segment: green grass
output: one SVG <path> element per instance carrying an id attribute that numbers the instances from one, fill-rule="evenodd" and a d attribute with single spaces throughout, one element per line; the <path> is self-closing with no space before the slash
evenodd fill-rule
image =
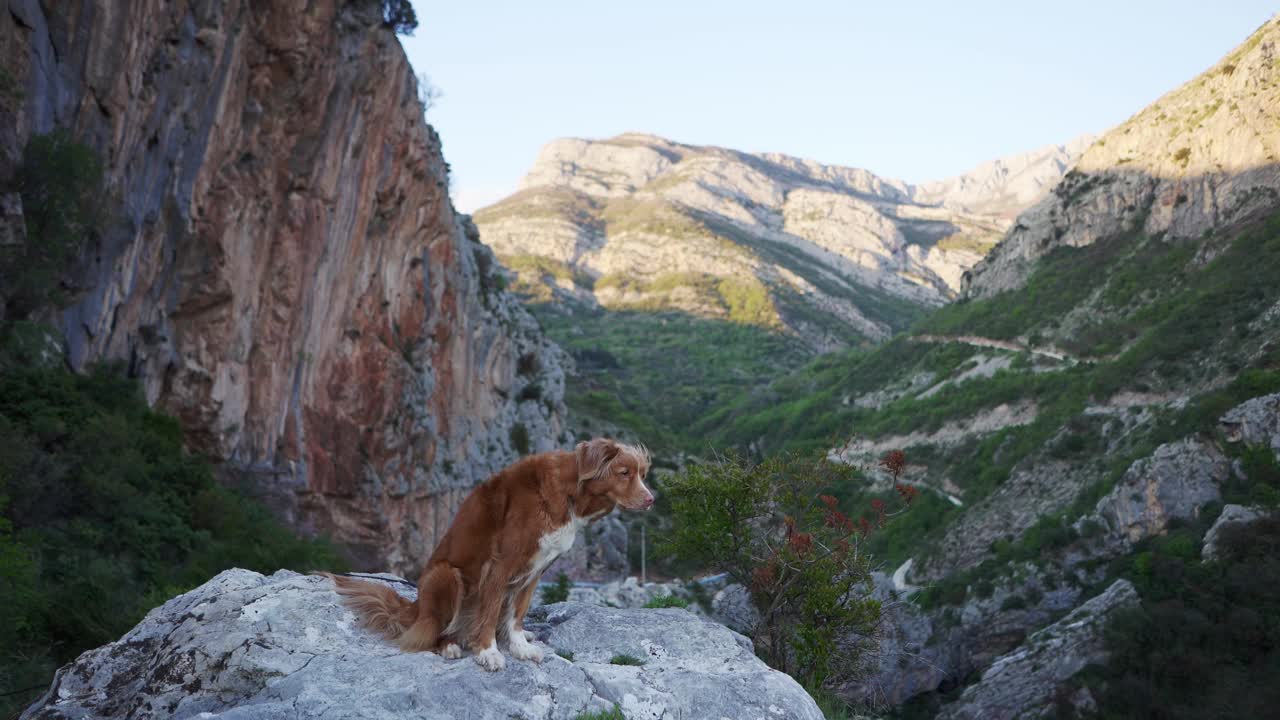
<path id="1" fill-rule="evenodd" d="M 690 603 L 685 599 L 672 595 L 666 595 L 652 598 L 641 607 L 648 609 L 679 608 L 683 609 L 688 607 Z"/>
<path id="2" fill-rule="evenodd" d="M 575 716 L 574 720 L 626 720 L 619 706 L 616 703 L 612 709 L 592 712 L 587 712 L 581 713 Z"/>
<path id="3" fill-rule="evenodd" d="M 845 279 L 837 272 L 832 272 L 830 266 L 804 251 L 786 244 L 753 235 L 711 214 L 698 217 L 708 230 L 733 245 L 750 251 L 753 255 L 794 272 L 830 297 L 847 300 L 852 303 L 868 318 L 883 323 L 895 331 L 905 329 L 927 312 L 925 308 L 912 302 L 886 292 L 864 286 Z"/>
<path id="4" fill-rule="evenodd" d="M 1140 239 L 1134 234 L 1103 240 L 1083 248 L 1060 247 L 1041 258 L 1025 286 L 1019 290 L 977 300 L 964 300 L 945 306 L 922 321 L 915 328 L 916 332 L 944 335 L 972 334 L 999 339 L 1010 340 L 1047 328 L 1055 327 L 1060 318 L 1085 301 L 1109 268 L 1119 267 L 1123 258 L 1132 251 Z"/>
<path id="5" fill-rule="evenodd" d="M 570 591 L 572 587 L 572 581 L 564 572 L 558 574 L 555 584 L 550 587 L 542 589 L 541 600 L 542 604 L 553 604 L 567 601 L 570 595 Z"/>
<path id="6" fill-rule="evenodd" d="M 999 233 L 993 233 L 979 236 L 970 234 L 957 233 L 948 236 L 938 241 L 935 246 L 941 250 L 963 251 L 986 255 L 1001 239 Z"/>
<path id="7" fill-rule="evenodd" d="M 593 287 L 593 280 L 589 275 L 562 262 L 542 256 L 527 254 L 498 256 L 502 266 L 518 273 L 520 280 L 513 288 L 516 292 L 535 297 L 542 301 L 550 300 L 550 292 L 546 283 L 555 281 L 570 282 L 576 286 L 589 289 Z"/>
<path id="8" fill-rule="evenodd" d="M 1101 288 L 1103 307 L 1087 343 L 1075 349 L 1087 353 L 1114 352 L 1116 356 L 1055 373 L 1038 374 L 1013 370 L 948 388 L 924 400 L 908 396 L 878 411 L 845 405 L 844 398 L 891 385 L 919 371 L 952 372 L 974 350 L 965 346 L 927 345 L 899 338 L 870 352 L 852 352 L 825 356 L 772 383 L 768 389 L 731 401 L 702 423 L 719 443 L 737 445 L 758 442 L 772 448 L 809 446 L 854 432 L 871 437 L 937 428 L 949 420 L 961 420 L 981 410 L 1020 399 L 1035 400 L 1045 421 L 1030 431 L 1040 439 L 1059 428 L 1091 401 L 1104 401 L 1119 390 L 1197 390 L 1223 370 L 1240 373 L 1246 363 L 1238 354 L 1244 344 L 1263 342 L 1251 321 L 1280 298 L 1280 285 L 1274 282 L 1275 269 L 1280 267 L 1280 217 L 1244 232 L 1207 267 L 1192 271 L 1187 267 L 1193 250 L 1187 246 L 1126 237 L 1082 249 L 1063 248 L 1044 261 L 1026 288 L 987 299 L 945 307 L 917 326 L 915 332 L 956 335 L 969 334 L 1008 339 L 1049 329 L 1058 318 Z"/>
<path id="9" fill-rule="evenodd" d="M 555 651 L 557 655 L 573 663 L 576 654 L 572 651 L 557 648 Z"/>
<path id="10" fill-rule="evenodd" d="M 519 192 L 493 205 L 477 210 L 473 215 L 474 221 L 483 229 L 483 225 L 513 218 L 523 221 L 535 219 L 544 220 L 560 219 L 586 224 L 594 224 L 593 215 L 600 209 L 599 201 L 584 193 L 566 187 L 538 187 Z"/>
<path id="11" fill-rule="evenodd" d="M 616 654 L 609 660 L 610 664 L 624 666 L 641 666 L 645 664 L 644 660 L 628 654 Z"/>
<path id="12" fill-rule="evenodd" d="M 717 405 L 808 359 L 808 350 L 793 338 L 748 325 L 694 317 L 678 312 L 603 311 L 561 314 L 549 306 L 532 306 L 548 335 L 575 356 L 579 376 L 569 385 L 566 399 L 571 409 L 591 423 L 611 422 L 629 428 L 653 448 L 706 451 L 706 441 L 690 427 Z"/>
<path id="13" fill-rule="evenodd" d="M 852 400 L 867 392 L 902 387 L 916 373 L 933 372 L 936 380 L 959 372 L 974 354 L 994 352 L 961 344 L 921 343 L 902 336 L 871 351 L 852 351 L 823 356 L 765 386 L 730 399 L 692 427 L 716 446 L 754 447 L 764 452 L 829 447 L 854 435 L 875 438 L 933 431 L 1004 403 L 1034 403 L 1036 417 L 1030 424 L 1006 428 L 950 446 L 906 448 L 915 461 L 926 465 L 933 482 L 945 476 L 961 488 L 967 506 L 996 490 L 1020 463 L 1050 459 L 1067 462 L 1096 477 L 1069 509 L 1072 519 L 1088 511 L 1133 461 L 1150 454 L 1158 444 L 1214 429 L 1218 416 L 1243 400 L 1280 389 L 1280 351 L 1276 329 L 1255 322 L 1262 312 L 1280 302 L 1280 284 L 1273 279 L 1280 262 L 1280 216 L 1245 229 L 1189 244 L 1128 235 L 1085 248 L 1062 248 L 1043 260 L 1025 289 L 944 308 L 917 325 L 913 332 L 1010 338 L 1042 335 L 1096 360 L 1061 366 L 1056 372 L 1038 373 L 1027 355 L 994 376 L 949 386 L 925 399 L 906 394 L 878 409 L 856 407 Z M 887 531 L 877 555 L 890 565 L 927 549 L 964 510 L 927 500 L 900 520 L 903 532 Z M 1103 437 L 1107 420 L 1084 413 L 1088 405 L 1104 403 L 1120 391 L 1186 393 L 1192 400 L 1183 408 L 1153 408 L 1155 421 L 1118 437 Z M 1076 335 L 1055 337 L 1060 317 L 1084 302 L 1094 309 L 1094 320 Z M 1210 263 L 1195 268 L 1192 258 L 1205 243 L 1223 248 Z M 873 496 L 853 487 L 847 493 L 859 505 Z"/>
<path id="14" fill-rule="evenodd" d="M 638 300 L 612 301 L 609 307 L 613 310 L 639 310 L 658 312 L 671 309 L 669 295 L 678 290 L 691 291 L 705 309 L 709 317 L 726 319 L 733 323 L 776 329 L 780 326 L 778 313 L 767 287 L 757 279 L 727 278 L 703 273 L 682 272 L 661 274 L 651 279 L 640 279 L 625 273 L 606 274 L 595 282 L 594 288 L 598 290 L 616 289 L 645 296 Z"/>

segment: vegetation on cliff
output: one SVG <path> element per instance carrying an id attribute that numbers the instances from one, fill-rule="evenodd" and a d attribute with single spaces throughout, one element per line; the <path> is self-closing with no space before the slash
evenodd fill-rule
<path id="1" fill-rule="evenodd" d="M 0 297 L 6 310 L 0 317 L 22 318 L 52 303 L 57 305 L 68 298 L 61 279 L 102 221 L 107 207 L 102 181 L 102 161 L 93 149 L 78 141 L 67 130 L 57 129 L 47 134 L 32 136 L 24 147 L 23 160 L 14 183 L 21 196 L 26 240 L 20 246 L 0 248 Z"/>
<path id="2" fill-rule="evenodd" d="M 215 481 L 210 464 L 184 451 L 178 422 L 147 407 L 136 382 L 116 367 L 98 367 L 86 376 L 17 362 L 9 352 L 0 355 L 0 653 L 0 716 L 7 716 L 46 687 L 54 669 L 85 650 L 116 640 L 154 607 L 232 566 L 271 572 L 283 567 L 300 570 L 342 568 L 340 556 L 325 542 L 300 539 L 252 499 Z"/>
<path id="3" fill-rule="evenodd" d="M 1095 668 L 1076 680 L 1096 694 L 1099 718 L 1167 718 L 1174 720 L 1214 717 L 1264 717 L 1273 714 L 1280 701 L 1280 565 L 1280 520 L 1273 517 L 1223 530 L 1218 542 L 1219 552 L 1216 560 L 1201 560 L 1199 538 L 1205 527 L 1179 528 L 1126 560 L 1125 575 L 1133 580 L 1142 599 L 1141 606 L 1114 619 L 1107 637 L 1111 658 L 1106 668 Z"/>

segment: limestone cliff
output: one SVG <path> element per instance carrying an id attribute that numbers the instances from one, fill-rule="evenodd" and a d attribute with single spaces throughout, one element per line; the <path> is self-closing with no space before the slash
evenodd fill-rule
<path id="1" fill-rule="evenodd" d="M 1280 47 L 1280 18 L 1272 18 L 1241 45 L 1204 73 L 1156 101 L 1094 143 L 1053 193 L 1021 215 L 1007 237 L 971 272 L 967 293 L 974 297 L 1022 286 L 1036 259 L 1061 246 L 1081 247 L 1133 230 L 1172 241 L 1194 241 L 1217 229 L 1249 220 L 1272 208 L 1280 196 Z"/>
<path id="2" fill-rule="evenodd" d="M 144 385 L 148 401 L 180 418 L 190 447 L 221 461 L 229 476 L 268 496 L 294 524 L 310 532 L 327 533 L 350 548 L 357 565 L 412 570 L 424 557 L 471 486 L 524 451 L 550 449 L 561 440 L 563 376 L 560 351 L 542 337 L 531 317 L 506 293 L 492 255 L 450 203 L 440 139 L 426 123 L 411 68 L 393 33 L 382 26 L 379 3 L 366 1 L 152 2 L 11 0 L 0 18 L 1 55 L 20 91 L 0 134 L 0 183 L 12 177 L 26 138 L 62 127 L 101 153 L 110 217 L 94 234 L 71 278 L 76 300 L 52 318 L 64 333 L 68 360 L 76 370 L 100 360 L 123 360 Z"/>
<path id="3" fill-rule="evenodd" d="M 676 308 L 697 314 L 786 328 L 820 351 L 860 338 L 878 340 L 905 326 L 922 308 L 940 304 L 958 289 L 960 278 L 1005 231 L 1015 213 L 1046 194 L 1072 164 L 1084 140 L 985 164 L 964 176 L 920 186 L 883 178 L 861 169 L 826 165 L 779 154 L 753 154 L 715 147 L 682 144 L 649 135 L 627 134 L 605 140 L 558 139 L 545 146 L 516 194 L 475 214 L 483 238 L 529 285 L 547 284 L 545 296 L 614 308 Z"/>

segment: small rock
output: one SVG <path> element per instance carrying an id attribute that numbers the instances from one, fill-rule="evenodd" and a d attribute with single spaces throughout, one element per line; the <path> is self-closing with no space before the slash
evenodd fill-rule
<path id="1" fill-rule="evenodd" d="M 1221 529 L 1250 523 L 1265 516 L 1267 512 L 1261 509 L 1232 504 L 1224 506 L 1221 514 L 1205 535 L 1202 551 L 1202 558 L 1206 560 L 1218 559 L 1218 544 Z"/>
<path id="2" fill-rule="evenodd" d="M 727 586 L 714 595 L 711 603 L 712 609 L 712 618 L 739 633 L 750 634 L 759 622 L 759 612 L 752 602 L 748 591 L 741 585 L 736 583 Z"/>
<path id="3" fill-rule="evenodd" d="M 1250 445 L 1261 445 L 1270 447 L 1280 460 L 1280 392 L 1269 395 L 1253 398 L 1230 410 L 1219 419 L 1220 426 L 1228 441 L 1234 443 L 1240 442 Z"/>

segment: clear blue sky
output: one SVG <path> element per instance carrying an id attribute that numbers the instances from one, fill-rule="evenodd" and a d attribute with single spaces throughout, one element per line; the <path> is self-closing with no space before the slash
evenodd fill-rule
<path id="1" fill-rule="evenodd" d="M 1262 0 L 1025 0 L 1021 1 L 787 0 L 768 2 L 706 0 L 415 2 L 420 28 L 402 41 L 417 72 L 427 74 L 444 94 L 427 117 L 441 134 L 454 177 L 454 199 L 460 210 L 471 211 L 511 193 L 545 141 L 561 136 L 606 137 L 630 130 L 654 133 L 683 142 L 786 153 L 828 163 L 860 167 L 915 183 L 954 175 L 988 159 L 1106 130 L 1214 63 L 1280 8 Z"/>

